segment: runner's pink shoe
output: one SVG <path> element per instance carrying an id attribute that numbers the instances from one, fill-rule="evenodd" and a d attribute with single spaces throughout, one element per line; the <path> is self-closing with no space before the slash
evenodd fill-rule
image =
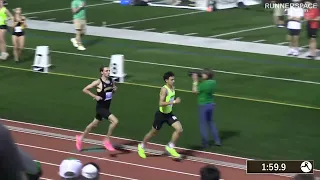
<path id="1" fill-rule="evenodd" d="M 104 140 L 104 145 L 107 150 L 111 151 L 115 151 L 114 147 L 112 145 L 109 140 Z"/>
<path id="2" fill-rule="evenodd" d="M 81 151 L 82 149 L 82 145 L 81 136 L 80 135 L 76 135 L 76 146 L 78 151 Z"/>

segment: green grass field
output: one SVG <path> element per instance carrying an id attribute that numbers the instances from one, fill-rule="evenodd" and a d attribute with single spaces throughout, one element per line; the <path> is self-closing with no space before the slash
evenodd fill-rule
<path id="1" fill-rule="evenodd" d="M 81 91 L 83 87 L 99 76 L 98 68 L 103 64 L 109 64 L 109 57 L 113 54 L 124 54 L 126 59 L 125 70 L 129 75 L 124 84 L 120 84 L 112 106 L 112 111 L 120 120 L 119 128 L 114 132 L 116 136 L 140 140 L 150 128 L 153 120 L 153 115 L 158 106 L 159 87 L 163 85 L 162 74 L 169 70 L 174 71 L 176 75 L 177 96 L 182 97 L 182 103 L 174 107 L 175 113 L 184 125 L 184 133 L 177 146 L 192 148 L 200 143 L 197 113 L 196 97 L 190 91 L 192 83 L 186 73 L 192 68 L 212 67 L 217 70 L 216 77 L 218 84 L 216 96 L 217 108 L 214 116 L 223 140 L 223 147 L 212 147 L 204 150 L 252 158 L 275 159 L 313 159 L 320 162 L 318 139 L 320 135 L 317 125 L 320 114 L 320 85 L 310 83 L 305 81 L 319 81 L 320 62 L 286 57 L 271 56 L 246 53 L 168 45 L 90 36 L 85 37 L 86 52 L 78 52 L 69 41 L 73 34 L 57 33 L 34 30 L 27 30 L 26 49 L 21 63 L 16 64 L 11 60 L 0 64 L 1 92 L 0 117 L 5 118 L 66 128 L 81 130 L 91 121 L 95 113 L 95 102 Z M 89 21 L 101 26 L 103 20 L 111 24 L 124 23 L 116 28 L 132 26 L 136 29 L 156 28 L 160 32 L 174 30 L 181 33 L 199 32 L 199 35 L 210 36 L 248 28 L 270 25 L 271 13 L 255 10 L 230 10 L 211 13 L 198 13 L 169 18 L 155 19 L 158 17 L 188 13 L 195 11 L 166 8 L 121 6 L 116 4 L 107 4 L 88 8 Z M 62 0 L 58 2 L 42 0 L 45 5 L 39 8 L 35 4 L 13 0 L 10 4 L 11 8 L 21 6 L 29 17 L 35 16 L 40 20 L 52 18 L 59 22 L 71 20 L 70 10 L 66 9 L 52 12 L 32 13 L 47 10 L 68 8 L 71 3 Z M 51 50 L 51 56 L 54 67 L 51 74 L 41 74 L 29 72 L 34 56 L 34 48 L 39 45 L 48 45 Z M 281 37 L 277 32 L 285 29 L 266 28 L 261 30 L 239 34 L 247 39 L 255 40 L 269 38 L 275 42 Z M 165 127 L 159 136 L 155 137 L 154 142 L 166 143 L 171 135 L 171 128 Z M 221 23 L 221 19 L 232 17 L 240 12 L 243 17 L 253 17 L 252 22 L 233 19 Z M 108 123 L 106 122 L 94 132 L 105 133 Z M 276 78 L 296 79 L 302 81 L 294 82 Z M 91 0 L 89 4 L 104 3 L 97 0 Z M 154 18 L 153 20 L 139 21 L 148 18 Z M 130 25 L 127 21 L 138 21 Z M 8 41 L 10 46 L 10 35 Z"/>
<path id="2" fill-rule="evenodd" d="M 257 41 L 261 43 L 287 45 L 286 41 L 286 36 L 287 32 L 285 28 L 277 28 L 273 26 L 272 10 L 263 9 L 262 5 L 252 6 L 249 10 L 241 9 L 232 9 L 224 11 L 217 11 L 210 13 L 192 10 L 170 8 L 148 7 L 149 8 L 142 7 L 122 6 L 109 1 L 91 0 L 88 3 L 88 23 L 93 26 L 102 26 L 104 21 L 107 27 L 149 31 L 160 32 L 175 34 L 188 35 L 204 37 L 214 37 L 223 39 L 252 42 Z M 60 1 L 56 3 L 44 0 L 40 0 L 47 5 L 40 7 L 33 3 L 21 3 L 15 0 L 9 3 L 11 7 L 22 6 L 27 17 L 36 20 L 47 20 L 51 21 L 71 23 L 70 9 L 67 8 L 71 5 L 69 1 Z M 300 43 L 300 47 L 304 47 L 309 43 L 306 37 L 306 33 L 303 29 Z"/>

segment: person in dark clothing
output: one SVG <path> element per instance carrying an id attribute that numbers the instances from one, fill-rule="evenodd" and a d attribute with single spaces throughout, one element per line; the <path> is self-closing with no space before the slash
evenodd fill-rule
<path id="1" fill-rule="evenodd" d="M 26 170 L 23 164 L 21 157 L 20 152 L 17 146 L 14 141 L 10 132 L 4 125 L 0 123 L 0 175 L 1 179 L 10 180 L 27 180 L 26 174 L 25 171 Z"/>
<path id="2" fill-rule="evenodd" d="M 300 174 L 296 175 L 293 179 L 294 180 L 315 180 L 314 176 L 311 174 Z"/>
<path id="3" fill-rule="evenodd" d="M 26 174 L 28 180 L 39 180 L 43 173 L 42 170 L 40 162 L 35 161 L 29 154 L 22 150 L 23 149 L 18 148 L 18 149 Z"/>
<path id="4" fill-rule="evenodd" d="M 215 166 L 211 165 L 207 165 L 203 167 L 200 170 L 200 180 L 220 180 L 220 172 Z"/>
<path id="5" fill-rule="evenodd" d="M 306 26 L 307 32 L 307 36 L 309 39 L 309 55 L 306 57 L 313 59 L 315 59 L 316 55 L 317 45 L 317 32 L 319 28 L 319 24 L 320 16 L 319 9 L 316 7 L 308 9 L 308 11 L 304 13 L 304 18 L 307 22 L 307 28 Z M 304 3 L 309 4 L 311 5 L 309 6 L 313 6 L 310 4 L 314 3 L 314 0 L 308 0 Z"/>

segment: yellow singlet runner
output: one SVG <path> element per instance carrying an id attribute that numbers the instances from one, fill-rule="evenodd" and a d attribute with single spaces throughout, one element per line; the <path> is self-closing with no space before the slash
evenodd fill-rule
<path id="1" fill-rule="evenodd" d="M 173 102 L 175 98 L 175 91 L 170 89 L 167 85 L 162 86 L 167 89 L 167 95 L 165 99 L 165 102 Z M 160 106 L 159 108 L 160 112 L 165 113 L 163 114 L 167 114 L 173 111 L 172 110 L 173 105 L 168 105 L 166 106 Z"/>
<path id="2" fill-rule="evenodd" d="M 6 25 L 7 21 L 7 19 L 6 8 L 4 7 L 3 6 L 0 10 L 0 26 L 5 25 Z"/>

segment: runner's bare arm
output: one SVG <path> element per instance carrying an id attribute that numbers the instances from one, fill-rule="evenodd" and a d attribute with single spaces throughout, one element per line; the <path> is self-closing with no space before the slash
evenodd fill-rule
<path id="1" fill-rule="evenodd" d="M 12 27 L 18 26 L 16 25 L 20 22 L 14 22 L 13 20 L 13 26 Z"/>
<path id="2" fill-rule="evenodd" d="M 24 23 L 24 28 L 28 27 L 27 26 L 26 21 L 26 17 L 24 16 L 20 17 L 22 18 L 22 22 Z"/>
<path id="3" fill-rule="evenodd" d="M 11 19 L 13 19 L 13 16 L 11 12 L 10 12 L 7 8 L 6 13 L 10 18 Z"/>
<path id="4" fill-rule="evenodd" d="M 193 72 L 192 77 L 193 82 L 192 87 L 192 93 L 197 94 L 198 92 L 198 76 L 195 72 L 194 74 Z"/>
<path id="5" fill-rule="evenodd" d="M 93 81 L 93 82 L 86 86 L 83 90 L 83 92 L 89 95 L 94 98 L 97 96 L 91 92 L 90 89 L 91 89 L 98 86 L 100 82 L 99 78 L 98 80 Z"/>
<path id="6" fill-rule="evenodd" d="M 117 82 L 113 81 L 113 93 L 115 93 L 117 89 L 116 83 Z"/>
<path id="7" fill-rule="evenodd" d="M 170 105 L 175 103 L 175 101 L 171 102 L 165 102 L 165 98 L 167 94 L 167 89 L 163 87 L 162 86 L 160 93 L 159 105 L 161 106 L 165 106 Z"/>
<path id="8" fill-rule="evenodd" d="M 198 94 L 198 83 L 197 82 L 193 82 L 192 87 L 192 93 L 197 94 Z"/>
<path id="9" fill-rule="evenodd" d="M 6 13 L 9 17 L 9 19 L 13 20 L 13 18 L 14 20 L 14 18 L 11 12 L 10 12 L 7 8 Z M 13 27 L 13 23 L 14 23 L 12 20 L 12 25 L 11 23 L 12 26 L 10 27 Z M 9 26 L 10 26 L 10 25 L 9 24 Z"/>

